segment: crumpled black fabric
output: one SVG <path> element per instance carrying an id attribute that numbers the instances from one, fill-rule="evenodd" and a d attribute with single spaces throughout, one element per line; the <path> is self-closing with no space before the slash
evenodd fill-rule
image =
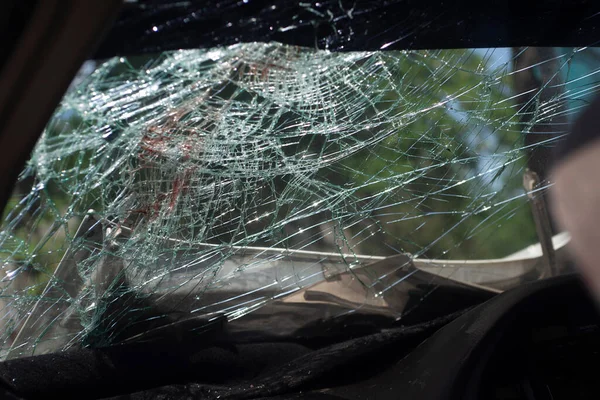
<path id="1" fill-rule="evenodd" d="M 263 397 L 291 394 L 301 391 L 340 384 L 348 384 L 376 373 L 402 357 L 442 326 L 457 317 L 457 313 L 425 323 L 408 327 L 400 327 L 316 349 L 311 348 L 309 343 L 303 344 L 287 342 L 248 343 L 230 344 L 218 336 L 227 334 L 218 330 L 195 342 L 160 342 L 136 343 L 96 349 L 86 349 L 10 360 L 0 363 L 0 380 L 12 394 L 29 399 L 56 398 L 67 399 L 84 398 L 175 399 L 187 398 L 204 399 L 257 399 Z"/>

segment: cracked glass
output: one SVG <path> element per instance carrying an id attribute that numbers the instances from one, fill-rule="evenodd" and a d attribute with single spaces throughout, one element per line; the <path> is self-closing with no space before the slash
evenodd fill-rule
<path id="1" fill-rule="evenodd" d="M 248 43 L 120 57 L 86 63 L 48 124 L 19 179 L 4 215 L 0 244 L 3 264 L 0 306 L 0 348 L 3 359 L 134 341 L 175 332 L 192 334 L 216 321 L 226 320 L 233 334 L 295 336 L 310 324 L 355 316 L 376 316 L 391 321 L 426 319 L 433 312 L 425 301 L 444 294 L 441 288 L 457 287 L 483 299 L 519 284 L 569 271 L 564 250 L 569 234 L 555 232 L 543 209 L 549 154 L 568 130 L 569 124 L 597 91 L 600 54 L 595 48 L 537 48 L 336 52 L 274 43 Z"/>

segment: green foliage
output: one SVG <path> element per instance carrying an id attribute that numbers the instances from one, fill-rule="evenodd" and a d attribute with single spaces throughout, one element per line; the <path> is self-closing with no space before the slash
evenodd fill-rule
<path id="1" fill-rule="evenodd" d="M 272 136 L 242 139 L 224 136 L 210 139 L 237 143 L 227 150 L 235 156 L 249 151 L 248 142 L 254 140 L 263 160 L 248 165 L 275 175 L 268 177 L 249 177 L 227 186 L 228 190 L 246 191 L 244 195 L 224 202 L 231 211 L 208 210 L 204 215 L 212 224 L 208 241 L 225 244 L 247 236 L 249 245 L 258 245 L 321 248 L 289 230 L 311 231 L 325 220 L 335 223 L 334 240 L 340 249 L 387 256 L 402 251 L 420 256 L 474 259 L 504 256 L 536 241 L 534 227 L 521 185 L 521 176 L 525 166 L 520 124 L 510 98 L 512 94 L 508 65 L 491 70 L 483 56 L 471 50 L 452 50 L 399 53 L 364 54 L 345 61 L 345 55 L 309 54 L 331 64 L 330 79 L 314 84 L 324 91 L 347 92 L 347 107 L 339 106 L 330 115 L 314 111 L 329 104 L 315 104 L 311 115 L 316 115 L 311 135 L 294 134 L 298 121 L 306 123 L 293 107 L 250 92 L 270 83 L 271 77 L 283 74 L 304 56 L 300 49 L 273 48 L 255 60 L 243 51 L 229 61 L 226 74 L 210 60 L 176 67 L 171 53 L 111 61 L 67 98 L 46 129 L 43 145 L 28 167 L 30 188 L 39 184 L 38 175 L 52 176 L 40 191 L 42 208 L 19 204 L 23 196 L 15 196 L 3 215 L 12 230 L 12 241 L 5 241 L 2 250 L 6 259 L 33 263 L 38 270 L 50 273 L 62 256 L 82 216 L 90 207 L 102 213 L 127 211 L 109 209 L 111 200 L 123 194 L 122 182 L 128 182 L 137 200 L 151 203 L 127 206 L 147 221 L 160 200 L 166 205 L 176 172 L 150 170 L 121 137 L 131 130 L 130 120 L 144 121 L 136 140 L 146 140 L 163 153 L 155 159 L 178 170 L 178 162 L 195 162 L 207 171 L 196 184 L 210 184 L 226 168 L 194 154 L 195 159 L 179 161 L 167 152 L 180 150 L 179 144 L 163 145 L 164 136 L 193 129 L 209 132 L 225 120 L 238 118 L 239 130 L 259 119 L 258 128 Z M 328 154 L 344 154 L 337 162 L 326 162 L 312 175 L 299 176 L 277 170 L 303 155 L 321 163 Z M 339 121 L 354 120 L 357 129 L 337 141 L 330 140 L 326 131 L 318 132 L 318 126 L 327 126 L 328 118 Z M 130 170 L 119 170 L 108 175 L 104 185 L 92 185 L 90 171 L 103 164 L 106 172 L 114 160 L 128 158 Z M 155 91 L 133 105 L 126 103 L 132 84 L 156 83 Z M 102 104 L 93 116 L 80 111 L 90 108 L 76 102 L 87 97 L 114 100 L 114 108 Z M 113 146 L 111 152 L 101 152 L 84 142 L 105 134 L 110 140 L 99 140 L 97 146 Z M 162 107 L 163 96 L 179 90 L 182 98 Z M 135 107 L 135 117 L 122 118 L 119 106 Z M 182 215 L 175 223 L 199 229 L 190 218 Z M 63 150 L 64 155 L 44 165 L 47 156 Z M 322 211 L 308 212 L 312 203 L 327 205 Z M 268 238 L 263 231 L 268 227 L 278 234 Z M 230 108 L 232 103 L 245 104 L 249 108 Z M 266 216 L 254 224 L 240 222 Z M 254 190 L 236 185 L 257 185 Z M 189 200 L 204 203 L 203 198 Z M 23 211 L 23 219 L 14 217 Z"/>

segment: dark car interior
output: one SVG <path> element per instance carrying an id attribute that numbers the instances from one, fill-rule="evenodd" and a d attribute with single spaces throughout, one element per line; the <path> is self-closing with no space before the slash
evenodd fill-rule
<path id="1" fill-rule="evenodd" d="M 429 293 L 430 276 L 424 271 L 410 276 L 409 282 L 416 288 L 406 301 L 418 303 L 421 311 L 399 321 L 387 315 L 350 314 L 331 320 L 323 318 L 288 337 L 242 334 L 224 317 L 206 320 L 199 317 L 157 322 L 123 333 L 123 342 L 107 346 L 93 343 L 81 349 L 0 361 L 0 397 L 10 399 L 72 398 L 151 399 L 411 399 L 486 399 L 547 400 L 600 398 L 600 387 L 593 368 L 600 359 L 600 318 L 596 303 L 577 272 L 527 283 L 499 294 L 437 278 L 433 293 L 423 299 L 419 290 Z M 411 1 L 358 1 L 344 13 L 327 0 L 316 4 L 317 15 L 298 2 L 236 1 L 57 1 L 8 1 L 3 4 L 0 64 L 0 197 L 4 207 L 16 180 L 43 129 L 83 61 L 177 49 L 200 48 L 246 42 L 278 42 L 339 52 L 351 51 L 536 46 L 595 46 L 600 39 L 600 7 L 589 1 L 508 1 L 492 5 L 468 0 L 453 2 Z M 555 150 L 530 153 L 529 166 L 544 179 L 555 158 L 565 157 L 599 135 L 595 119 L 600 99 L 583 112 L 577 124 Z M 126 339 L 151 329 L 153 333 L 134 341 Z M 308 307 L 301 311 L 309 315 L 317 312 Z M 572 263 L 567 269 L 574 272 L 578 267 Z M 295 24 L 297 29 L 277 30 Z"/>

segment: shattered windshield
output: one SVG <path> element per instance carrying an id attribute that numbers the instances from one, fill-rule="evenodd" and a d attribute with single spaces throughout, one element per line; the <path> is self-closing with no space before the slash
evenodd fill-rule
<path id="1" fill-rule="evenodd" d="M 379 51 L 339 53 L 273 43 L 247 43 L 223 47 L 114 58 L 86 64 L 49 122 L 17 184 L 5 213 L 0 241 L 3 262 L 0 339 L 1 357 L 11 358 L 84 346 L 100 346 L 132 340 L 176 321 L 192 319 L 194 330 L 219 318 L 238 323 L 238 330 L 297 332 L 305 321 L 295 321 L 285 328 L 272 329 L 276 306 L 336 304 L 319 318 L 323 320 L 357 313 L 378 314 L 398 321 L 425 308 L 419 304 L 449 282 L 479 293 L 497 293 L 516 285 L 567 271 L 562 250 L 569 236 L 550 227 L 551 257 L 544 253 L 537 221 L 544 218 L 538 205 L 547 187 L 545 156 L 565 134 L 572 119 L 598 89 L 599 53 L 590 48 Z M 540 174 L 537 184 L 523 187 L 528 166 Z"/>

